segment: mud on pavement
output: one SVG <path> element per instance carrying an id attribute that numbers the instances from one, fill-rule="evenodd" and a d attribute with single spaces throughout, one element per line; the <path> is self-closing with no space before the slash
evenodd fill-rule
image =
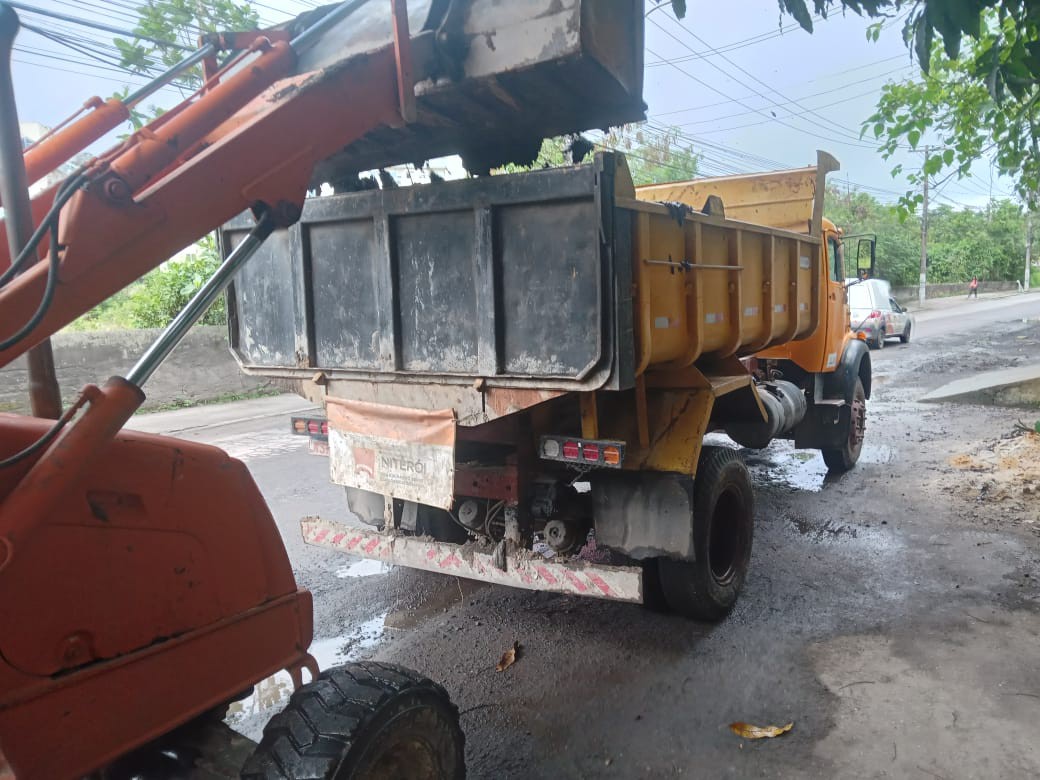
<path id="1" fill-rule="evenodd" d="M 462 712 L 470 777 L 1031 777 L 1040 776 L 1040 742 L 1034 725 L 1040 717 L 1040 602 L 1037 500 L 1024 478 L 1000 472 L 1015 459 L 1031 476 L 1036 467 L 1034 440 L 1014 432 L 1021 410 L 918 404 L 915 398 L 963 372 L 1040 358 L 1040 324 L 999 322 L 964 336 L 950 334 L 872 353 L 875 377 L 864 460 L 847 476 L 829 478 L 818 455 L 777 443 L 764 452 L 744 452 L 755 476 L 757 524 L 754 555 L 746 589 L 732 616 L 717 626 L 697 624 L 644 608 L 484 585 L 413 571 L 376 567 L 323 551 L 290 546 L 301 584 L 314 590 L 319 649 L 332 661 L 367 657 L 403 663 L 445 684 Z M 729 732 L 731 721 L 795 726 L 783 737 L 749 742 Z M 283 495 L 272 502 L 289 542 L 302 501 Z M 316 485 L 327 476 L 325 463 L 301 457 L 297 469 Z M 309 507 L 331 515 L 333 495 L 306 488 Z M 500 673 L 494 666 L 515 641 L 521 646 L 517 662 Z"/>

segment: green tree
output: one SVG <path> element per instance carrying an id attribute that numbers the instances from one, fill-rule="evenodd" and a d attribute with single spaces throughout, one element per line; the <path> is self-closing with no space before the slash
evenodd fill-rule
<path id="1" fill-rule="evenodd" d="M 608 132 L 598 144 L 581 138 L 577 148 L 590 150 L 586 155 L 597 148 L 620 151 L 626 155 L 632 177 L 636 185 L 693 179 L 697 177 L 697 156 L 692 147 L 682 143 L 680 133 L 676 130 L 670 130 L 665 133 L 647 132 L 636 124 Z M 495 173 L 514 173 L 528 170 L 572 164 L 574 139 L 566 137 L 544 139 L 539 153 L 533 163 L 527 166 L 510 163 L 496 170 Z"/>
<path id="2" fill-rule="evenodd" d="M 893 210 L 866 193 L 845 191 L 840 185 L 833 184 L 827 188 L 824 214 L 848 235 L 871 233 L 877 234 L 878 239 L 876 253 L 878 274 L 897 286 L 913 284 L 917 277 L 920 254 L 920 231 L 919 222 L 915 217 L 901 222 Z M 854 272 L 851 265 L 855 263 L 855 241 L 847 248 L 850 277 Z"/>
<path id="3" fill-rule="evenodd" d="M 875 114 L 863 128 L 873 132 L 887 158 L 902 144 L 917 148 L 924 139 L 933 147 L 918 170 L 906 172 L 911 185 L 919 184 L 924 176 L 965 176 L 976 159 L 990 155 L 1001 173 L 1015 179 L 1018 194 L 1035 208 L 1040 181 L 1040 5 L 1035 0 L 811 0 L 812 10 L 825 17 L 829 12 L 848 9 L 871 18 L 890 17 L 908 7 L 902 34 L 921 64 L 924 80 L 886 87 Z M 782 12 L 791 15 L 811 33 L 813 21 L 809 0 L 778 0 Z M 919 205 L 921 197 L 914 188 L 900 200 L 899 208 L 904 217 Z M 870 26 L 867 37 L 878 39 L 881 23 Z M 904 172 L 897 165 L 894 176 Z"/>
<path id="4" fill-rule="evenodd" d="M 130 40 L 118 38 L 113 40 L 120 53 L 122 67 L 136 74 L 150 76 L 175 64 L 185 57 L 182 47 L 197 48 L 199 34 L 222 31 L 255 29 L 259 23 L 259 17 L 248 2 L 237 2 L 233 0 L 148 0 L 137 8 L 138 19 L 133 32 L 151 39 L 169 41 L 171 45 L 164 46 L 137 38 Z M 173 83 L 186 94 L 193 92 L 202 85 L 202 70 L 200 65 L 178 76 Z M 131 112 L 131 122 L 136 130 L 160 114 L 163 109 L 150 105 L 146 110 L 137 109 Z M 129 90 L 125 89 L 115 97 L 125 97 Z"/>
<path id="5" fill-rule="evenodd" d="M 132 328 L 165 327 L 184 308 L 192 297 L 213 274 L 221 261 L 214 236 L 206 236 L 195 245 L 195 251 L 183 257 L 171 260 L 146 275 L 128 289 L 122 309 L 123 320 Z M 199 320 L 199 324 L 215 325 L 224 323 L 226 313 L 225 299 L 221 296 Z"/>
<path id="6" fill-rule="evenodd" d="M 970 41 L 960 59 L 952 60 L 936 47 L 930 71 L 920 80 L 884 86 L 875 113 L 865 125 L 881 143 L 881 151 L 888 159 L 904 144 L 919 149 L 924 138 L 933 145 L 932 150 L 922 161 L 921 169 L 907 172 L 907 179 L 916 187 L 926 175 L 942 181 L 953 176 L 968 176 L 972 163 L 989 156 L 1000 173 L 1014 179 L 1017 193 L 1034 208 L 1040 186 L 1040 90 L 1035 83 L 983 82 L 978 75 L 993 57 L 997 38 L 1018 35 L 1013 29 L 1003 30 L 1010 23 L 988 15 L 985 34 L 978 40 Z M 901 198 L 900 207 L 905 212 L 916 208 L 922 198 L 915 190 Z M 1040 53 L 1040 40 L 1027 42 Z M 1026 47 L 1025 35 L 1023 31 L 1018 43 Z M 892 174 L 904 173 L 898 165 Z"/>
<path id="7" fill-rule="evenodd" d="M 633 180 L 636 185 L 652 184 L 693 179 L 698 177 L 698 156 L 692 146 L 685 142 L 680 131 L 673 128 L 663 131 L 647 132 L 641 125 L 629 125 L 608 133 L 604 142 L 606 146 L 618 149 L 626 154 Z"/>
<path id="8" fill-rule="evenodd" d="M 944 205 L 929 210 L 929 256 L 928 275 L 931 282 L 963 282 L 976 273 L 983 280 L 1015 281 L 1022 277 L 1025 245 L 1025 217 L 1020 206 L 1008 200 L 993 201 L 986 210 L 957 209 Z M 826 193 L 824 214 L 848 234 L 877 233 L 877 262 L 879 275 L 897 286 L 917 284 L 920 258 L 920 221 L 915 214 L 901 221 L 894 210 L 865 193 L 845 191 L 840 185 L 832 184 Z M 855 246 L 849 246 L 847 252 L 855 252 Z"/>
<path id="9" fill-rule="evenodd" d="M 1040 79 L 1040 51 L 1029 43 L 1037 41 L 1037 31 L 1040 26 L 1040 6 L 1032 0 L 811 0 L 812 12 L 808 0 L 778 0 L 781 12 L 792 15 L 805 30 L 813 32 L 813 11 L 826 19 L 828 13 L 850 11 L 871 18 L 889 18 L 909 7 L 903 29 L 904 39 L 911 45 L 925 72 L 929 71 L 931 56 L 940 42 L 948 58 L 957 59 L 964 39 L 981 41 L 994 31 L 987 30 L 983 20 L 987 14 L 1000 20 L 1001 26 L 987 46 L 990 56 L 974 77 L 991 87 L 996 95 L 1004 87 L 1025 86 L 1024 81 Z M 685 13 L 685 2 L 677 0 L 672 5 L 679 18 Z M 881 25 L 874 25 L 870 34 L 876 38 Z"/>

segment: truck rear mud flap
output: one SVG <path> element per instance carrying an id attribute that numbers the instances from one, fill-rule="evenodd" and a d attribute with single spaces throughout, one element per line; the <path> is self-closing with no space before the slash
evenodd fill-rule
<path id="1" fill-rule="evenodd" d="M 643 576 L 641 567 L 597 564 L 581 561 L 556 562 L 526 550 L 506 556 L 496 564 L 494 551 L 469 544 L 463 545 L 435 541 L 427 538 L 388 535 L 381 532 L 362 529 L 319 518 L 304 518 L 301 522 L 301 530 L 306 543 L 392 564 L 525 589 L 554 592 L 634 603 L 643 603 Z"/>

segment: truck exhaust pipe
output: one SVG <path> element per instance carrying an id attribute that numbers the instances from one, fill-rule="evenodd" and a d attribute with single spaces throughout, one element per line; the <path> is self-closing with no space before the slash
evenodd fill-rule
<path id="1" fill-rule="evenodd" d="M 725 427 L 726 434 L 737 443 L 747 448 L 760 449 L 767 447 L 771 440 L 789 432 L 804 419 L 807 409 L 807 403 L 804 392 L 796 385 L 787 381 L 778 380 L 760 384 L 756 387 L 768 419 L 751 422 L 730 422 Z"/>

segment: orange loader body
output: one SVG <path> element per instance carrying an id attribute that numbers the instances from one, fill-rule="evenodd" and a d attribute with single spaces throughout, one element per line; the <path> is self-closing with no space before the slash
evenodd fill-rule
<path id="1" fill-rule="evenodd" d="M 0 778 L 78 778 L 204 714 L 221 708 L 279 670 L 287 669 L 299 688 L 304 667 L 316 678 L 319 669 L 307 651 L 312 638 L 311 593 L 298 588 L 277 526 L 246 466 L 215 447 L 120 430 L 145 398 L 138 385 L 116 377 L 102 388 L 86 386 L 54 440 L 51 420 L 0 414 Z M 348 63 L 337 71 L 290 75 L 297 58 L 282 32 L 239 35 L 233 40 L 250 66 L 215 73 L 207 61 L 207 83 L 199 93 L 86 166 L 85 182 L 62 207 L 57 288 L 40 322 L 22 339 L 7 338 L 37 310 L 48 281 L 48 261 L 33 262 L 0 289 L 0 340 L 18 341 L 0 349 L 0 365 L 5 365 L 181 249 L 247 208 L 283 225 L 296 220 L 315 164 L 376 127 L 401 124 L 412 111 L 409 38 L 404 0 L 391 0 L 395 44 Z M 99 101 L 87 115 L 41 142 L 25 157 L 32 180 L 55 161 L 68 160 L 121 115 L 121 108 Z M 52 187 L 32 200 L 33 223 L 39 225 L 61 189 Z M 321 113 L 326 123 L 301 139 L 299 122 Z M 0 274 L 15 260 L 0 247 Z M 50 242 L 44 237 L 34 254 L 45 258 Z"/>
<path id="2" fill-rule="evenodd" d="M 262 679 L 285 667 L 298 672 L 310 660 L 306 652 L 312 638 L 311 595 L 297 587 L 278 529 L 246 467 L 215 447 L 124 431 L 100 451 L 65 453 L 90 463 L 74 485 L 62 485 L 60 510 L 40 519 L 21 543 L 16 543 L 0 569 L 0 732 L 8 759 L 20 777 L 51 778 L 81 776 L 198 715 L 230 701 Z M 0 458 L 16 452 L 43 435 L 51 422 L 0 414 Z M 0 471 L 0 501 L 8 498 L 37 459 Z M 45 485 L 35 494 L 40 503 L 51 503 Z"/>

